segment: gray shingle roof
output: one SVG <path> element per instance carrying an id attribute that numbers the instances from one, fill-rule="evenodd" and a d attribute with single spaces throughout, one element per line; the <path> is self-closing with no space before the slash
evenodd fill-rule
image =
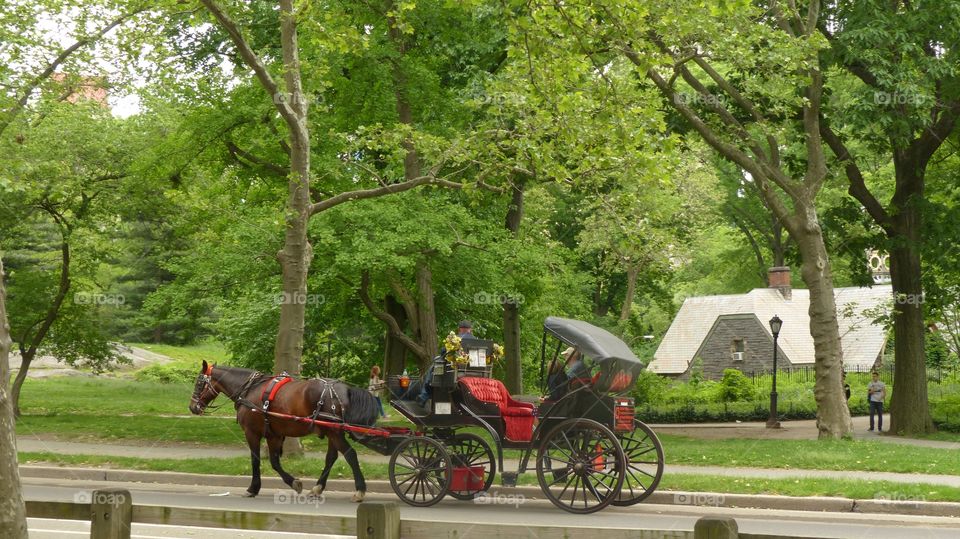
<path id="1" fill-rule="evenodd" d="M 653 372 L 663 374 L 679 374 L 684 373 L 718 316 L 732 314 L 756 314 L 769 334 L 768 320 L 777 314 L 784 322 L 777 343 L 794 364 L 814 364 L 814 348 L 809 329 L 809 291 L 805 289 L 793 289 L 791 299 L 785 299 L 777 289 L 762 288 L 738 295 L 703 296 L 686 299 L 647 368 Z M 889 313 L 892 306 L 891 286 L 875 286 L 871 288 L 862 287 L 838 288 L 835 292 L 845 368 L 870 368 L 885 346 L 886 333 L 883 327 L 872 322 L 879 312 Z"/>

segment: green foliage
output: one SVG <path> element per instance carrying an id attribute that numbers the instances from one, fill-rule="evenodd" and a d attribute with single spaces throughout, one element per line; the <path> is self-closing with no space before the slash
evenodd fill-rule
<path id="1" fill-rule="evenodd" d="M 198 365 L 194 362 L 182 361 L 159 363 L 149 365 L 137 371 L 134 376 L 137 381 L 146 382 L 156 382 L 168 384 L 175 383 L 189 383 L 195 380 L 199 371 Z"/>
<path id="2" fill-rule="evenodd" d="M 751 400 L 756 394 L 753 384 L 740 370 L 734 369 L 724 369 L 722 378 L 720 384 L 719 397 L 722 402 L 734 402 Z"/>

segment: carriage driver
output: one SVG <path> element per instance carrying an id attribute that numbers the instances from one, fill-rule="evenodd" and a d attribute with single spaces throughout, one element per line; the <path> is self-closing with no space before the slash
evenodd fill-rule
<path id="1" fill-rule="evenodd" d="M 432 375 L 432 370 L 428 369 L 424 374 L 421 386 L 421 391 L 417 399 L 419 406 L 425 406 L 427 401 L 430 397 L 432 392 L 432 387 L 431 383 Z M 457 336 L 461 338 L 474 338 L 472 331 L 472 323 L 468 320 L 463 320 L 458 323 Z M 439 357 L 445 360 L 446 354 L 446 348 L 441 348 Z"/>
<path id="2" fill-rule="evenodd" d="M 573 347 L 569 347 L 560 354 L 564 361 L 562 364 L 559 357 L 554 359 L 551 363 L 548 370 L 547 389 L 548 395 L 545 399 L 554 402 L 559 400 L 566 394 L 570 387 L 570 382 L 585 377 L 588 373 L 579 350 Z"/>

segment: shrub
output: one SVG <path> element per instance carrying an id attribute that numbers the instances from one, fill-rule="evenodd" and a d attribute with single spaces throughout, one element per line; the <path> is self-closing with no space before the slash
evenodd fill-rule
<path id="1" fill-rule="evenodd" d="M 755 395 L 753 384 L 741 371 L 734 369 L 725 369 L 720 384 L 719 395 L 721 402 L 731 402 L 751 400 Z"/>
<path id="2" fill-rule="evenodd" d="M 635 385 L 631 394 L 637 405 L 646 404 L 655 404 L 663 401 L 669 382 L 667 379 L 650 371 L 643 370 L 638 377 Z"/>
<path id="3" fill-rule="evenodd" d="M 199 370 L 197 364 L 192 361 L 174 361 L 166 363 L 155 363 L 141 369 L 134 373 L 134 378 L 139 381 L 154 381 L 164 383 L 193 382 L 197 377 Z"/>

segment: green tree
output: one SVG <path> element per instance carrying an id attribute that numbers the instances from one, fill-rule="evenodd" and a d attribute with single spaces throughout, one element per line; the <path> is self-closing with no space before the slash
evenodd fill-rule
<path id="1" fill-rule="evenodd" d="M 5 210 L 2 225 L 6 233 L 1 243 L 10 258 L 10 308 L 13 333 L 20 351 L 21 365 L 11 389 L 14 412 L 18 415 L 20 390 L 33 360 L 44 349 L 70 364 L 85 362 L 98 369 L 118 358 L 95 319 L 98 305 L 120 301 L 120 297 L 104 295 L 96 286 L 96 266 L 110 246 L 97 237 L 100 231 L 108 228 L 127 191 L 123 186 L 130 155 L 124 141 L 132 137 L 108 112 L 95 103 L 51 103 L 46 105 L 42 119 L 36 127 L 28 131 L 3 169 L 8 188 L 0 192 L 0 204 Z"/>
<path id="2" fill-rule="evenodd" d="M 895 366 L 895 388 L 891 402 L 891 431 L 901 433 L 926 433 L 934 430 L 927 397 L 922 261 L 926 173 L 930 160 L 953 131 L 960 116 L 960 66 L 956 45 L 960 39 L 960 2 L 832 2 L 819 19 L 818 28 L 832 46 L 823 57 L 825 70 L 838 66 L 856 83 L 849 103 L 837 98 L 826 110 L 819 129 L 849 180 L 849 193 L 859 201 L 888 239 L 892 285 L 897 301 L 894 316 Z M 871 180 L 864 168 L 870 152 L 883 152 L 893 160 L 892 193 L 886 203 L 881 202 L 884 190 Z"/>
<path id="3" fill-rule="evenodd" d="M 801 274 L 810 292 L 810 329 L 814 340 L 817 383 L 818 424 L 821 438 L 846 437 L 853 428 L 841 387 L 842 353 L 833 289 L 833 277 L 815 201 L 827 177 L 826 161 L 819 128 L 824 77 L 817 60 L 825 43 L 817 28 L 821 3 L 812 1 L 798 11 L 786 9 L 777 2 L 710 2 L 705 10 L 702 2 L 647 5 L 640 11 L 630 2 L 594 2 L 582 6 L 544 5 L 540 17 L 569 37 L 570 48 L 595 59 L 612 47 L 637 70 L 712 149 L 750 175 L 765 203 L 793 237 L 802 258 Z"/>

